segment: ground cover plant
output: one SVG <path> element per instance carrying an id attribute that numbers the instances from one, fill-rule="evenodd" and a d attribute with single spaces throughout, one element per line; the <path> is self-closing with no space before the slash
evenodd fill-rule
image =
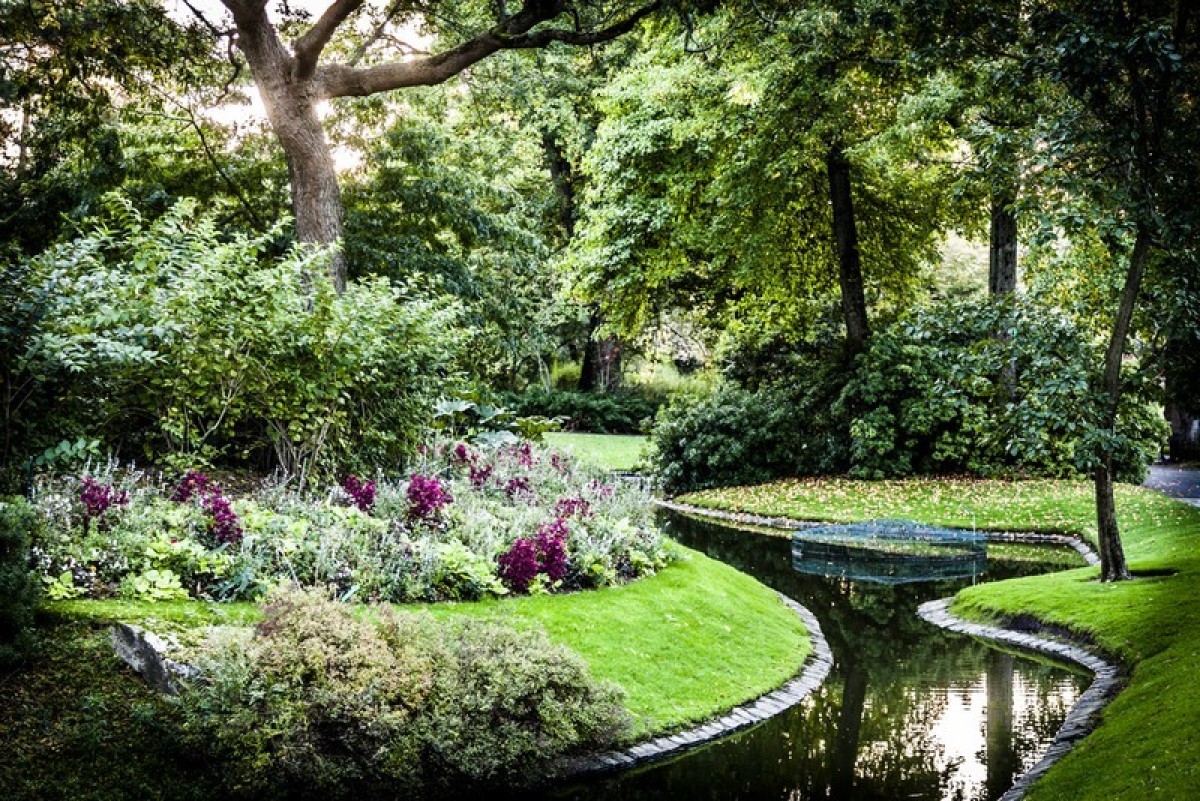
<path id="1" fill-rule="evenodd" d="M 190 470 L 173 481 L 156 482 L 144 474 L 107 467 L 42 483 L 34 506 L 43 522 L 33 546 L 33 561 L 52 599 L 89 598 L 255 600 L 282 584 L 330 587 L 344 600 L 404 602 L 470 600 L 513 593 L 563 592 L 620 583 L 656 571 L 671 558 L 652 520 L 644 491 L 609 479 L 567 455 L 523 444 L 494 449 L 444 442 L 427 448 L 408 474 L 399 480 L 371 480 L 350 475 L 339 486 L 300 490 L 271 481 L 234 495 L 205 473 Z"/>
<path id="2" fill-rule="evenodd" d="M 960 592 L 953 607 L 956 613 L 980 619 L 1032 618 L 1069 630 L 1130 667 L 1128 685 L 1103 713 L 1102 724 L 1033 787 L 1028 797 L 1034 801 L 1098 798 L 1129 799 L 1195 797 L 1200 791 L 1195 722 L 1200 702 L 1193 677 L 1200 671 L 1200 618 L 1192 601 L 1200 585 L 1200 510 L 1143 488 L 1118 484 L 1117 502 L 1134 582 L 1098 583 L 1094 567 L 973 586 Z M 884 516 L 909 518 L 930 524 L 1010 530 L 1049 530 L 1072 533 L 1094 541 L 1096 534 L 1091 486 L 1083 482 L 1045 481 L 1024 482 L 932 480 L 900 482 L 866 482 L 839 480 L 790 481 L 687 495 L 683 500 L 710 507 L 808 519 L 863 520 Z"/>

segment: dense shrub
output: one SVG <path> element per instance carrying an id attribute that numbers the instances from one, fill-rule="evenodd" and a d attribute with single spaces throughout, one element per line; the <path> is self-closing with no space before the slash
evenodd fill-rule
<path id="1" fill-rule="evenodd" d="M 27 652 L 32 640 L 33 612 L 37 596 L 37 585 L 29 567 L 29 552 L 31 539 L 40 523 L 35 511 L 22 497 L 0 498 L 0 666 L 10 665 L 20 660 Z"/>
<path id="2" fill-rule="evenodd" d="M 1103 359 L 1097 345 L 1087 341 L 1064 316 L 1012 299 L 998 302 L 990 300 L 922 310 L 875 334 L 843 396 L 843 405 L 855 415 L 851 425 L 853 475 L 876 478 L 920 474 L 968 474 L 984 476 L 1073 476 L 1092 467 L 1096 437 L 1106 437 L 1115 448 L 1117 473 L 1122 480 L 1141 482 L 1146 465 L 1157 455 L 1166 432 L 1160 415 L 1148 399 L 1151 386 L 1129 373 L 1116 436 L 1095 430 L 1099 400 L 1088 381 Z"/>
<path id="3" fill-rule="evenodd" d="M 788 382 L 750 392 L 733 384 L 723 384 L 707 396 L 682 396 L 660 412 L 653 433 L 656 472 L 668 492 L 676 493 L 719 486 L 756 483 L 787 476 L 837 472 L 845 469 L 848 452 L 845 429 L 840 420 L 830 413 L 830 395 L 836 395 L 838 388 L 831 371 L 812 369 Z"/>
<path id="4" fill-rule="evenodd" d="M 129 204 L 112 200 L 109 223 L 37 257 L 28 279 L 36 295 L 47 299 L 18 359 L 38 381 L 70 375 L 74 396 L 89 398 L 88 414 L 72 411 L 72 420 L 129 458 L 152 452 L 178 468 L 213 461 L 274 463 L 292 474 L 394 462 L 413 450 L 436 395 L 444 391 L 455 342 L 453 308 L 421 299 L 381 278 L 353 282 L 338 295 L 323 275 L 323 252 L 298 245 L 277 258 L 268 257 L 279 230 L 257 238 L 224 235 L 214 215 L 201 213 L 195 201 L 182 201 L 153 223 L 142 219 Z"/>
<path id="5" fill-rule="evenodd" d="M 529 446 L 487 448 L 445 443 L 426 448 L 410 476 L 398 480 L 356 481 L 302 491 L 269 482 L 235 497 L 206 475 L 191 470 L 175 483 L 160 484 L 112 465 L 94 468 L 89 475 L 40 482 L 37 507 L 47 524 L 35 543 L 33 558 L 53 598 L 108 597 L 116 594 L 152 600 L 187 596 L 223 600 L 256 598 L 282 582 L 335 587 L 347 598 L 401 602 L 475 599 L 510 592 L 563 591 L 601 586 L 652 573 L 669 559 L 663 538 L 651 520 L 645 492 L 627 484 L 609 484 L 604 476 L 566 455 Z M 528 577 L 501 583 L 504 557 L 519 540 L 534 546 L 534 568 Z M 123 498 L 123 504 L 109 503 L 100 518 L 90 516 L 96 498 Z"/>
<path id="6" fill-rule="evenodd" d="M 667 489 L 672 492 L 763 481 L 782 476 L 849 471 L 855 477 L 878 478 L 928 474 L 967 474 L 988 477 L 1073 477 L 1091 470 L 1100 447 L 1112 448 L 1119 479 L 1140 482 L 1147 464 L 1159 453 L 1166 426 L 1150 400 L 1154 395 L 1153 378 L 1128 369 L 1116 434 L 1096 427 L 1100 400 L 1090 381 L 1101 362 L 1098 345 L 1087 340 L 1065 317 L 1023 301 L 1008 298 L 921 309 L 875 333 L 853 369 L 844 369 L 833 355 L 774 354 L 769 368 L 754 373 L 742 364 L 739 375 L 756 384 L 753 392 L 730 382 L 708 396 L 680 398 L 660 414 L 654 432 L 657 467 Z"/>
<path id="7" fill-rule="evenodd" d="M 632 391 L 620 391 L 607 393 L 536 389 L 505 395 L 502 399 L 503 404 L 522 416 L 539 416 L 564 419 L 564 429 L 594 433 L 627 434 L 644 433 L 663 401 L 660 397 Z"/>
<path id="8" fill-rule="evenodd" d="M 556 760 L 572 751 L 609 745 L 629 725 L 616 688 L 592 681 L 583 662 L 568 650 L 552 644 L 541 631 L 515 630 L 496 622 L 473 620 L 438 621 L 426 614 L 404 614 L 379 606 L 361 618 L 316 591 L 283 590 L 274 594 L 252 636 L 228 634 L 216 638 L 194 659 L 202 674 L 180 696 L 186 727 L 198 745 L 220 759 L 232 791 L 251 796 L 303 794 L 313 797 L 351 797 L 383 792 L 417 795 L 440 784 L 461 786 L 496 781 L 520 785 L 538 781 Z"/>

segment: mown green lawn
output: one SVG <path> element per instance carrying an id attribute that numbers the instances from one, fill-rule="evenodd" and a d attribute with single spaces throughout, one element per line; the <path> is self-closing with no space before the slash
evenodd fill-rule
<path id="1" fill-rule="evenodd" d="M 1130 666 L 1129 685 L 1105 711 L 1102 724 L 1030 791 L 1030 801 L 1079 801 L 1083 799 L 1200 799 L 1200 510 L 1146 489 L 1119 485 L 1116 498 L 1125 546 L 1133 569 L 1143 577 L 1119 584 L 1099 584 L 1095 567 L 969 587 L 958 594 L 955 612 L 981 620 L 1026 614 L 1073 631 Z M 802 518 L 844 521 L 878 518 L 906 518 L 934 524 L 1012 530 L 1018 529 L 1066 531 L 1094 539 L 1093 501 L 1089 482 L 1014 482 L 930 480 L 903 482 L 859 482 L 844 480 L 798 480 L 688 495 L 679 500 L 709 507 Z"/>
<path id="2" fill-rule="evenodd" d="M 680 548 L 682 558 L 656 575 L 625 586 L 567 595 L 514 598 L 467 604 L 439 604 L 426 607 L 435 615 L 494 615 L 520 626 L 541 625 L 552 639 L 575 650 L 587 661 L 593 674 L 622 686 L 636 725 L 631 740 L 684 727 L 777 687 L 797 671 L 811 649 L 804 626 L 771 590 L 750 577 L 694 551 Z M 170 708 L 113 656 L 107 634 L 108 622 L 125 619 L 162 632 L 216 624 L 251 625 L 260 615 L 253 604 L 207 604 L 193 601 L 156 604 L 113 601 L 75 601 L 47 604 L 41 614 L 42 649 L 24 669 L 0 675 L 0 739 L 5 751 L 0 763 L 0 788 L 16 790 L 16 798 L 212 798 L 211 767 L 193 761 L 174 739 Z"/>
<path id="3" fill-rule="evenodd" d="M 649 441 L 647 437 L 631 435 L 620 435 L 560 432 L 551 432 L 544 435 L 546 443 L 556 449 L 572 452 L 579 459 L 585 463 L 605 470 L 624 471 L 632 471 L 639 465 Z"/>

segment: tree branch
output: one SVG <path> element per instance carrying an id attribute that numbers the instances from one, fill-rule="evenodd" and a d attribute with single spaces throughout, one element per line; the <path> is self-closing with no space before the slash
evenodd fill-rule
<path id="1" fill-rule="evenodd" d="M 557 0 L 527 0 L 521 10 L 497 26 L 472 38 L 449 50 L 425 58 L 358 69 L 341 63 L 318 68 L 316 79 L 321 97 L 364 96 L 405 87 L 440 84 L 485 58 L 501 50 L 540 48 L 554 42 L 576 45 L 594 45 L 614 39 L 628 32 L 643 19 L 663 7 L 665 0 L 654 0 L 613 25 L 593 32 L 555 28 L 529 33 L 536 25 L 550 20 L 562 13 L 564 6 Z"/>
<path id="2" fill-rule="evenodd" d="M 306 80 L 314 74 L 320 54 L 338 28 L 348 17 L 362 6 L 364 0 L 335 0 L 322 14 L 318 20 L 294 43 L 293 50 L 295 56 L 294 75 L 299 80 Z"/>

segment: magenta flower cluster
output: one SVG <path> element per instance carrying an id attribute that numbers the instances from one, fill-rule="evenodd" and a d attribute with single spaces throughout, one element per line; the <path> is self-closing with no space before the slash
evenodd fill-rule
<path id="1" fill-rule="evenodd" d="M 456 444 L 451 453 L 451 461 L 460 464 L 474 464 L 477 459 L 476 454 L 470 450 L 466 444 L 462 443 Z"/>
<path id="2" fill-rule="evenodd" d="M 237 515 L 232 509 L 231 502 L 211 478 L 204 473 L 194 470 L 188 470 L 177 486 L 172 496 L 172 500 L 177 503 L 185 503 L 198 498 L 201 507 L 210 517 L 208 532 L 218 543 L 234 543 L 241 540 L 244 533 Z"/>
<path id="3" fill-rule="evenodd" d="M 581 519 L 585 519 L 591 515 L 591 510 L 589 502 L 582 497 L 569 497 L 560 499 L 556 504 L 554 510 L 554 514 L 560 518 L 566 518 L 575 517 Z"/>
<path id="4" fill-rule="evenodd" d="M 504 491 L 506 495 L 510 500 L 514 500 L 520 497 L 525 498 L 532 496 L 532 488 L 528 477 L 524 476 L 515 476 L 507 481 L 504 486 Z"/>
<path id="5" fill-rule="evenodd" d="M 544 574 L 552 582 L 560 581 L 567 575 L 569 559 L 566 544 L 569 532 L 566 521 L 560 517 L 552 521 L 540 524 L 535 539 L 518 538 L 509 549 L 498 558 L 499 575 L 512 590 L 525 593 L 539 573 Z"/>
<path id="6" fill-rule="evenodd" d="M 469 470 L 469 479 L 471 484 L 474 489 L 480 490 L 487 486 L 493 473 L 493 467 L 489 465 L 476 466 L 472 465 Z"/>
<path id="7" fill-rule="evenodd" d="M 210 477 L 203 473 L 195 470 L 188 470 L 176 487 L 171 499 L 176 503 L 187 503 L 194 495 L 206 496 L 216 489 Z"/>
<path id="8" fill-rule="evenodd" d="M 535 460 L 533 454 L 532 447 L 528 442 L 524 442 L 515 449 L 517 461 L 522 467 L 528 468 L 533 466 Z"/>
<path id="9" fill-rule="evenodd" d="M 129 497 L 128 492 L 116 490 L 113 486 L 101 483 L 90 477 L 85 477 L 82 481 L 80 496 L 80 500 L 84 507 L 87 520 L 100 518 L 110 507 L 128 505 Z"/>
<path id="10" fill-rule="evenodd" d="M 407 499 L 409 503 L 409 517 L 413 519 L 430 520 L 436 517 L 444 507 L 452 503 L 453 498 L 449 491 L 437 477 L 415 474 L 411 477 L 407 492 Z"/>
<path id="11" fill-rule="evenodd" d="M 373 508 L 376 498 L 376 484 L 374 480 L 363 481 L 351 473 L 342 483 L 342 488 L 350 497 L 355 505 L 360 511 L 368 512 Z"/>

